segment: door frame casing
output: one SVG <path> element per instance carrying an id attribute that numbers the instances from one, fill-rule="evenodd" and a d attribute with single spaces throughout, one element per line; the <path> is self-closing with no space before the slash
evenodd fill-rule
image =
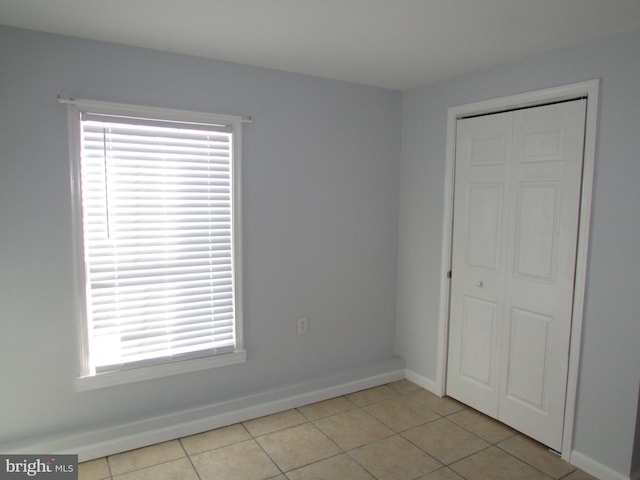
<path id="1" fill-rule="evenodd" d="M 576 264 L 567 383 L 562 444 L 562 458 L 569 462 L 573 445 L 574 422 L 580 362 L 580 354 L 586 281 L 595 156 L 599 87 L 599 79 L 592 80 L 452 107 L 448 109 L 446 148 L 446 162 L 441 266 L 441 280 L 438 325 L 438 348 L 435 385 L 437 394 L 444 395 L 446 390 L 446 377 L 448 346 L 449 312 L 451 282 L 448 273 L 451 269 L 452 259 L 452 239 L 454 199 L 456 123 L 459 118 L 472 115 L 487 114 L 567 100 L 582 97 L 587 98 L 583 162 L 576 260 Z"/>

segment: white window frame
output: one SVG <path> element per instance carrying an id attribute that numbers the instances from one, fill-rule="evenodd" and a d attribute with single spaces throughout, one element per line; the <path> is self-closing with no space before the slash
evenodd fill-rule
<path id="1" fill-rule="evenodd" d="M 246 352 L 243 348 L 242 295 L 242 241 L 241 228 L 242 224 L 241 185 L 241 147 L 242 123 L 250 121 L 239 116 L 210 114 L 206 113 L 96 101 L 59 99 L 60 103 L 67 104 L 68 116 L 71 171 L 73 256 L 75 277 L 75 311 L 78 322 L 78 328 L 80 351 L 80 371 L 76 381 L 76 390 L 83 391 L 125 384 L 246 362 Z M 207 124 L 229 125 L 233 131 L 233 164 L 232 193 L 233 217 L 232 221 L 235 317 L 235 330 L 236 346 L 233 352 L 188 359 L 171 361 L 165 363 L 111 371 L 96 374 L 91 368 L 89 360 L 89 334 L 87 321 L 82 206 L 80 167 L 81 143 L 81 117 L 83 113 L 88 113 L 138 117 L 168 121 Z"/>

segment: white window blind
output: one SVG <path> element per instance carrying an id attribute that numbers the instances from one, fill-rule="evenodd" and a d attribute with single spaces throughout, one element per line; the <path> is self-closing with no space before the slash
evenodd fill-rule
<path id="1" fill-rule="evenodd" d="M 201 356 L 232 352 L 236 347 L 234 239 L 234 130 L 232 126 L 193 123 L 83 112 L 80 121 L 80 171 L 89 369 L 95 373 Z"/>

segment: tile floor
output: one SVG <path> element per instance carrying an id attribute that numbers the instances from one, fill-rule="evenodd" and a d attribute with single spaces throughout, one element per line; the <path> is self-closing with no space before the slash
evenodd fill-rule
<path id="1" fill-rule="evenodd" d="M 79 467 L 79 480 L 265 480 L 510 480 L 531 479 L 594 480 L 591 476 L 573 467 L 537 443 L 501 424 L 449 398 L 440 398 L 408 381 L 404 380 L 219 429 L 83 463 Z"/>

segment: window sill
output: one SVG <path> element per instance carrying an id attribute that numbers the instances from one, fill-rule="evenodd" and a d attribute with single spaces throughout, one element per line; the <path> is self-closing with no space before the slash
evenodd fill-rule
<path id="1" fill-rule="evenodd" d="M 170 363 L 119 371 L 104 373 L 88 376 L 84 376 L 76 378 L 76 390 L 80 392 L 94 390 L 102 388 L 127 384 L 148 380 L 166 377 L 179 374 L 195 372 L 224 366 L 242 363 L 246 361 L 246 350 L 237 350 L 235 352 L 212 356 L 181 361 Z"/>

